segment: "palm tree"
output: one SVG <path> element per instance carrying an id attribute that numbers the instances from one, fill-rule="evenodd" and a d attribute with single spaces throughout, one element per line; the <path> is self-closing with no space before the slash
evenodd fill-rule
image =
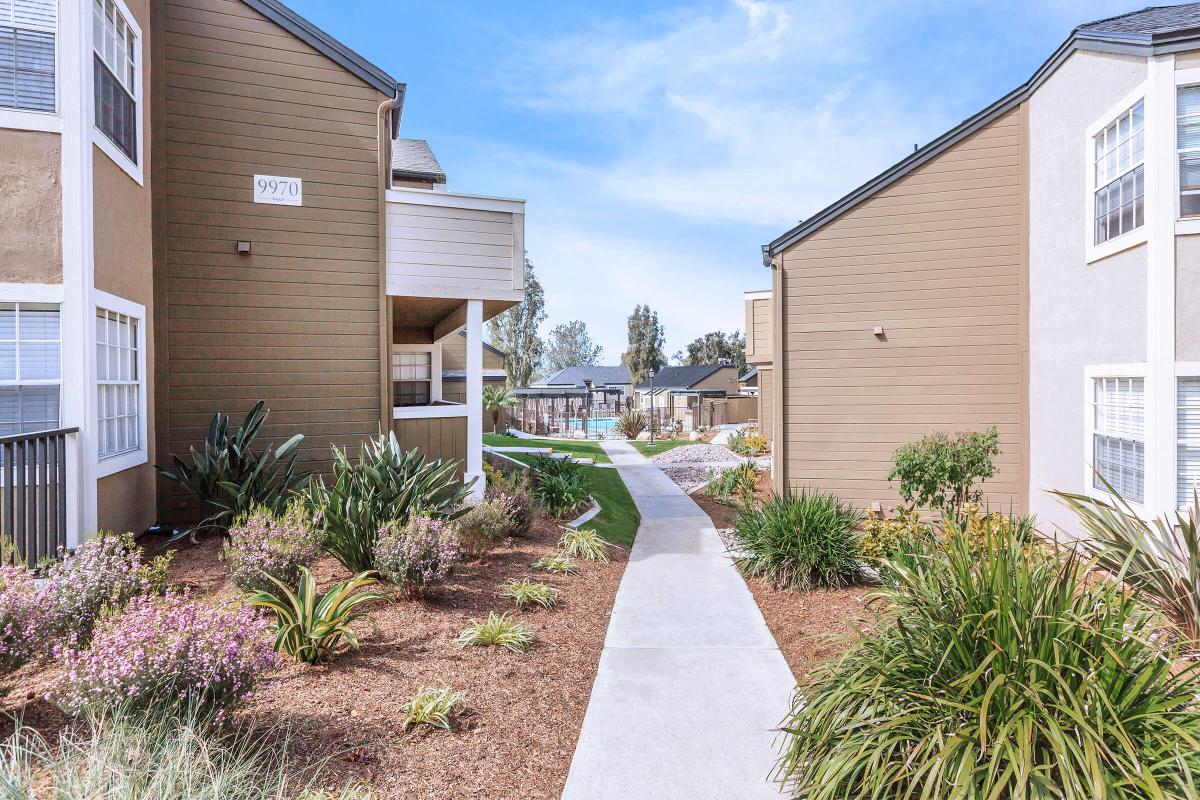
<path id="1" fill-rule="evenodd" d="M 501 413 L 507 408 L 518 404 L 521 400 L 512 389 L 502 386 L 490 386 L 483 389 L 483 406 L 491 414 L 493 422 L 493 433 L 497 432 L 498 424 Z"/>

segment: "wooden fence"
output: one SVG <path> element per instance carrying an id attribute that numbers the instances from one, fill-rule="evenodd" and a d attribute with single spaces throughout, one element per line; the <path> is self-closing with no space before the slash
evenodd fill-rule
<path id="1" fill-rule="evenodd" d="M 56 556 L 67 546 L 66 506 L 68 477 L 66 447 L 68 437 L 77 433 L 78 428 L 59 429 L 0 437 L 0 534 L 3 538 L 5 561 L 21 561 L 31 567 Z"/>

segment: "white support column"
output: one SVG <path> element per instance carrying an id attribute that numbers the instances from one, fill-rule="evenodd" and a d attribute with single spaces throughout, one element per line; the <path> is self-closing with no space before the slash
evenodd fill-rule
<path id="1" fill-rule="evenodd" d="M 465 387 L 467 411 L 467 456 L 465 480 L 469 484 L 474 478 L 473 495 L 481 498 L 486 488 L 483 471 L 482 448 L 483 406 L 482 400 L 483 384 L 483 341 L 482 337 L 483 319 L 483 300 L 467 300 L 466 305 L 466 376 Z"/>

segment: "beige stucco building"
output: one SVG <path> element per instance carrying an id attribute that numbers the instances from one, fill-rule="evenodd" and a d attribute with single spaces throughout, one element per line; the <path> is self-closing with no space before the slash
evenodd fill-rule
<path id="1" fill-rule="evenodd" d="M 1106 494 L 1093 468 L 1145 513 L 1163 513 L 1183 504 L 1200 472 L 1200 374 L 1197 306 L 1200 294 L 1200 34 L 1200 3 L 1141 11 L 1080 26 L 1023 85 L 764 247 L 764 260 L 773 273 L 770 320 L 777 391 L 773 432 L 779 486 L 819 485 L 861 505 L 893 505 L 898 495 L 885 479 L 895 447 L 933 431 L 999 427 L 1002 451 L 996 476 L 985 484 L 990 505 L 1035 513 L 1048 528 L 1073 522 L 1048 489 Z"/>
<path id="2" fill-rule="evenodd" d="M 15 43 L 12 81 L 0 83 L 0 410 L 0 468 L 15 470 L 0 501 L 0 531 L 40 554 L 73 545 L 99 529 L 140 531 L 155 521 L 178 521 L 192 513 L 183 497 L 158 478 L 152 465 L 201 442 L 214 412 L 242 415 L 260 398 L 272 410 L 263 435 L 277 441 L 302 432 L 304 467 L 320 470 L 328 464 L 331 445 L 354 447 L 383 428 L 434 456 L 461 459 L 466 480 L 481 475 L 482 386 L 503 376 L 503 354 L 483 346 L 482 322 L 522 299 L 524 202 L 448 191 L 446 176 L 425 141 L 399 139 L 405 86 L 275 0 L 14 0 L 0 6 L 0 34 Z"/>

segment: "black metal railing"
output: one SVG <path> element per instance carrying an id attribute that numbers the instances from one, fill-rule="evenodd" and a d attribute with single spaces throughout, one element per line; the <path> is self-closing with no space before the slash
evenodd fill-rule
<path id="1" fill-rule="evenodd" d="M 5 560 L 21 561 L 32 567 L 49 558 L 55 557 L 67 545 L 67 438 L 78 432 L 78 428 L 62 428 L 0 437 L 0 532 Z"/>

